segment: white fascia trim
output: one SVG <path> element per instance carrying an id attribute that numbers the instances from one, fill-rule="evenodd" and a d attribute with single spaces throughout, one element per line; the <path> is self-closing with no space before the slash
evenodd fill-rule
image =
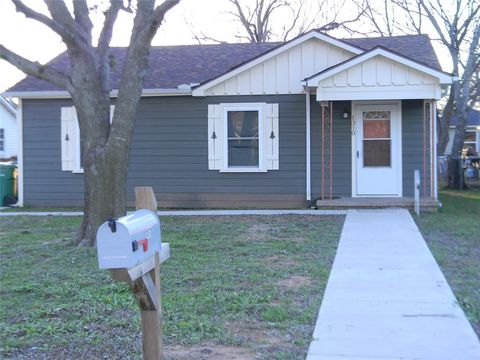
<path id="1" fill-rule="evenodd" d="M 381 48 L 378 48 L 371 51 L 346 61 L 344 63 L 322 73 L 308 80 L 303 82 L 303 85 L 308 86 L 317 86 L 319 81 L 320 81 L 337 74 L 367 60 L 380 55 L 392 60 L 420 71 L 439 79 L 439 84 L 449 84 L 459 79 L 455 76 L 449 75 L 418 63 L 400 56 Z"/>
<path id="2" fill-rule="evenodd" d="M 15 117 L 16 115 L 16 111 L 14 107 L 2 96 L 0 96 L 0 103 L 11 115 Z"/>
<path id="3" fill-rule="evenodd" d="M 356 55 L 361 54 L 363 50 L 331 37 L 315 31 L 312 31 L 291 41 L 279 46 L 279 47 L 254 60 L 248 62 L 231 71 L 230 71 L 219 77 L 208 82 L 192 91 L 192 96 L 205 96 L 205 91 L 214 86 L 230 78 L 235 76 L 244 71 L 270 59 L 288 50 L 293 47 L 310 39 L 315 38 L 353 53 Z"/>
<path id="4" fill-rule="evenodd" d="M 5 96 L 14 97 L 25 99 L 54 99 L 71 98 L 70 94 L 66 91 L 16 91 L 12 92 L 8 92 L 4 93 Z M 145 97 L 162 96 L 187 96 L 192 94 L 192 91 L 189 89 L 181 89 L 174 88 L 170 89 L 143 89 L 141 96 Z M 118 96 L 118 90 L 112 90 L 109 96 L 114 98 Z"/>

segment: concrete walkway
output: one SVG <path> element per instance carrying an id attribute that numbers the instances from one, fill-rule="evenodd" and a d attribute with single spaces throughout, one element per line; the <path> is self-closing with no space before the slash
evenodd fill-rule
<path id="1" fill-rule="evenodd" d="M 347 215 L 335 260 L 318 317 L 308 355 L 306 360 L 388 360 L 475 360 L 480 359 L 480 344 L 444 277 L 408 211 L 392 209 L 388 210 L 350 210 Z"/>
<path id="2" fill-rule="evenodd" d="M 157 213 L 160 217 L 163 216 L 228 216 L 251 215 L 328 215 L 343 215 L 347 214 L 347 210 L 307 210 L 285 209 L 275 210 L 277 209 L 267 210 L 255 209 L 253 210 L 188 210 L 158 211 Z M 26 211 L 10 212 L 4 211 L 6 212 L 0 212 L 0 217 L 5 216 L 83 216 L 83 212 L 76 211 L 56 212 L 57 211 L 42 212 Z"/>

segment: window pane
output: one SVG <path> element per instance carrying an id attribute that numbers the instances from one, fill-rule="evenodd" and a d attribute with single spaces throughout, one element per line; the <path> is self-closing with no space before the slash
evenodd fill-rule
<path id="1" fill-rule="evenodd" d="M 464 142 L 476 142 L 476 133 L 474 132 L 466 132 L 465 135 Z"/>
<path id="2" fill-rule="evenodd" d="M 228 140 L 228 163 L 229 167 L 242 166 L 246 166 L 259 167 L 259 153 L 258 140 Z"/>
<path id="3" fill-rule="evenodd" d="M 388 111 L 371 111 L 369 112 L 365 112 L 364 115 L 364 119 L 369 120 L 374 120 L 379 119 L 381 120 L 390 119 L 390 112 Z"/>
<path id="4" fill-rule="evenodd" d="M 363 140 L 363 145 L 364 167 L 370 166 L 371 167 L 380 166 L 391 166 L 391 140 Z"/>
<path id="5" fill-rule="evenodd" d="M 228 111 L 228 138 L 237 137 L 258 137 L 258 111 Z"/>
<path id="6" fill-rule="evenodd" d="M 363 135 L 365 139 L 386 138 L 390 138 L 390 120 L 363 120 Z"/>

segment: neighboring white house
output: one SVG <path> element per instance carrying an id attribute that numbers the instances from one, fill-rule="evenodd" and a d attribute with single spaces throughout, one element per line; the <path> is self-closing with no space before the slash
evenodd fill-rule
<path id="1" fill-rule="evenodd" d="M 0 96 L 0 159 L 8 159 L 12 157 L 17 156 L 17 131 L 16 110 L 16 106 L 11 102 L 2 96 Z"/>
<path id="2" fill-rule="evenodd" d="M 480 153 L 480 111 L 471 109 L 468 113 L 468 119 L 466 127 L 466 132 L 464 142 L 463 151 L 465 154 L 468 148 L 474 152 L 478 154 Z M 457 124 L 457 119 L 454 115 L 451 120 L 451 125 L 449 131 L 449 141 L 446 148 L 445 154 L 450 155 L 454 137 L 455 131 L 455 127 Z"/>

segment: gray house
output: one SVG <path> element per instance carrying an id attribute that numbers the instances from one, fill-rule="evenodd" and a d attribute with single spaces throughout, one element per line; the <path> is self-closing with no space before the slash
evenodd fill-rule
<path id="1" fill-rule="evenodd" d="M 154 47 L 138 112 L 129 164 L 128 193 L 132 201 L 134 186 L 148 185 L 153 187 L 160 205 L 168 207 L 304 207 L 319 199 L 318 205 L 333 206 L 347 200 L 359 205 L 372 204 L 410 204 L 413 196 L 413 172 L 420 169 L 422 181 L 421 195 L 426 203 L 435 204 L 437 196 L 436 163 L 435 101 L 440 98 L 441 88 L 455 80 L 452 75 L 442 71 L 428 37 L 423 35 L 373 38 L 337 39 L 314 30 L 285 43 L 200 45 Z M 80 152 L 80 137 L 75 111 L 67 93 L 41 80 L 28 77 L 9 89 L 7 95 L 20 98 L 18 117 L 21 135 L 19 160 L 20 178 L 20 204 L 39 206 L 77 206 L 83 203 L 83 179 Z M 112 70 L 112 105 L 115 99 L 125 48 L 112 48 L 116 66 Z M 62 55 L 51 61 L 59 70 L 68 68 L 68 57 Z"/>

